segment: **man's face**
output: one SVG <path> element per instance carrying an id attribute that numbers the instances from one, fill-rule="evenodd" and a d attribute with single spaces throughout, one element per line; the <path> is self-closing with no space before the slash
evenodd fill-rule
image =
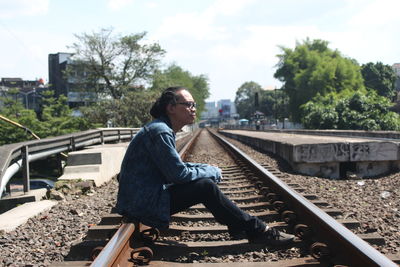
<path id="1" fill-rule="evenodd" d="M 183 127 L 184 125 L 191 124 L 193 123 L 196 117 L 196 109 L 194 105 L 193 104 L 195 103 L 193 98 L 191 94 L 186 90 L 181 90 L 176 93 L 180 96 L 176 104 L 171 106 L 171 111 L 169 114 L 169 116 L 173 124 L 175 124 L 180 127 Z"/>

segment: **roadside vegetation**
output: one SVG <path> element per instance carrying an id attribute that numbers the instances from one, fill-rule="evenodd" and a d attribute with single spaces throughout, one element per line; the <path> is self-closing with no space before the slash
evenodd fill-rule
<path id="1" fill-rule="evenodd" d="M 329 49 L 327 41 L 306 39 L 302 42 L 298 42 L 294 49 L 280 47 L 282 53 L 277 56 L 279 60 L 274 77 L 282 82 L 282 87 L 276 90 L 264 91 L 261 86 L 254 82 L 246 82 L 238 88 L 235 101 L 239 113 L 241 117 L 249 118 L 256 110 L 280 120 L 287 118 L 294 122 L 301 123 L 305 128 L 312 129 L 382 130 L 400 130 L 400 119 L 399 114 L 393 111 L 394 102 L 397 98 L 395 88 L 396 76 L 394 71 L 391 67 L 380 62 L 375 63 L 371 62 L 360 66 L 354 59 L 344 56 L 337 50 Z"/>

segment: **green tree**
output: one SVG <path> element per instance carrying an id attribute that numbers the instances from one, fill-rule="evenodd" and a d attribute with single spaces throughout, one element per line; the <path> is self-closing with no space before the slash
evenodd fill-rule
<path id="1" fill-rule="evenodd" d="M 236 93 L 235 102 L 234 100 L 237 110 L 237 112 L 241 118 L 245 118 L 250 119 L 258 107 L 256 107 L 256 93 L 258 96 L 258 102 L 260 102 L 260 96 L 262 91 L 262 87 L 258 84 L 256 82 L 250 81 L 251 82 L 247 82 L 243 83 L 237 90 Z"/>
<path id="2" fill-rule="evenodd" d="M 67 72 L 67 76 L 73 77 L 82 87 L 85 90 L 94 90 L 104 96 L 110 96 L 114 99 L 120 99 L 129 91 L 133 91 L 143 89 L 143 85 L 151 79 L 154 72 L 158 69 L 160 61 L 165 52 L 157 43 L 152 43 L 148 44 L 143 42 L 146 33 L 141 33 L 122 36 L 113 33 L 113 29 L 101 29 L 100 31 L 75 35 L 78 41 L 71 46 L 74 51 L 73 62 Z M 82 73 L 82 75 L 74 76 L 72 74 L 77 71 Z"/>
<path id="3" fill-rule="evenodd" d="M 203 75 L 196 76 L 174 64 L 163 70 L 156 70 L 152 78 L 152 84 L 150 88 L 142 88 L 129 91 L 120 99 L 114 99 L 104 100 L 89 107 L 85 107 L 81 108 L 84 115 L 91 121 L 105 125 L 109 123 L 114 127 L 141 127 L 152 119 L 149 113 L 150 108 L 163 89 L 172 86 L 184 86 L 191 92 L 198 105 L 196 113 L 200 114 L 204 108 L 205 100 L 209 95 L 208 79 Z"/>
<path id="4" fill-rule="evenodd" d="M 361 66 L 361 72 L 364 79 L 364 83 L 366 87 L 375 90 L 379 95 L 384 96 L 392 100 L 396 93 L 395 86 L 397 77 L 395 72 L 390 65 L 386 65 L 380 62 L 374 63 L 370 62 Z"/>
<path id="5" fill-rule="evenodd" d="M 282 120 L 288 117 L 288 105 L 289 99 L 286 93 L 283 89 L 277 89 L 273 90 L 269 90 L 261 91 L 261 102 L 260 100 L 259 110 L 265 114 L 265 116 L 274 118 L 275 119 Z"/>
<path id="6" fill-rule="evenodd" d="M 82 107 L 81 110 L 85 117 L 90 121 L 95 122 L 101 125 L 108 125 L 109 123 L 114 127 L 140 127 L 151 119 L 149 112 L 152 104 L 156 98 L 156 92 L 146 90 L 141 92 L 129 92 L 121 99 L 116 99 L 104 100 L 88 107 Z"/>
<path id="7" fill-rule="evenodd" d="M 164 70 L 160 70 L 156 71 L 154 76 L 152 85 L 150 89 L 153 91 L 157 91 L 160 92 L 164 89 L 171 86 L 182 86 L 188 88 L 192 95 L 198 105 L 196 109 L 199 115 L 204 109 L 205 101 L 210 95 L 209 91 L 209 87 L 208 78 L 204 75 L 194 75 L 178 66 L 175 64 L 173 64 Z"/>
<path id="8" fill-rule="evenodd" d="M 25 109 L 20 101 L 15 97 L 19 92 L 15 90 L 10 92 L 11 96 L 6 98 L 2 98 L 3 106 L 0 111 L 0 114 L 7 118 L 28 128 L 38 136 L 41 138 L 52 136 L 57 136 L 68 133 L 76 132 L 92 128 L 94 126 L 89 121 L 81 117 L 75 117 L 71 115 L 71 111 L 66 102 L 66 97 L 62 96 L 57 99 L 53 97 L 53 92 L 49 91 L 43 93 L 42 113 L 38 116 L 33 110 Z M 0 145 L 15 143 L 35 139 L 27 131 L 9 123 L 0 120 Z"/>
<path id="9" fill-rule="evenodd" d="M 39 123 L 36 116 L 36 113 L 32 110 L 25 109 L 21 102 L 17 98 L 19 91 L 18 89 L 13 89 L 8 91 L 9 97 L 2 97 L 0 100 L 3 104 L 3 106 L 0 110 L 0 114 L 10 120 L 18 123 L 26 127 L 34 132 Z M 34 137 L 27 131 L 9 123 L 2 120 L 0 120 L 0 145 L 9 144 L 34 139 Z"/>
<path id="10" fill-rule="evenodd" d="M 67 101 L 67 96 L 61 95 L 57 98 L 54 97 L 54 91 L 46 91 L 42 93 L 41 115 L 39 113 L 39 119 L 41 123 L 38 126 L 38 135 L 42 137 L 53 136 L 57 136 L 65 134 L 89 129 L 96 125 L 92 123 L 84 117 L 80 117 L 72 116 L 72 111 L 69 107 Z"/>
<path id="11" fill-rule="evenodd" d="M 363 88 L 363 81 L 358 64 L 353 60 L 342 56 L 339 51 L 328 48 L 328 42 L 321 40 L 311 40 L 307 38 L 303 43 L 297 43 L 294 50 L 284 47 L 280 47 L 283 53 L 278 55 L 279 60 L 274 77 L 283 82 L 283 88 L 289 97 L 289 110 L 292 117 L 293 121 L 300 122 L 302 115 L 300 106 L 311 100 L 318 93 L 323 96 L 332 92 L 351 91 L 355 91 Z"/>
<path id="12" fill-rule="evenodd" d="M 373 90 L 363 90 L 351 93 L 347 92 L 337 93 L 333 92 L 327 95 L 323 96 L 318 95 L 301 107 L 305 115 L 302 120 L 304 127 L 311 129 L 334 129 L 357 130 L 400 130 L 400 118 L 399 114 L 389 111 L 392 104 L 386 97 L 380 96 Z"/>

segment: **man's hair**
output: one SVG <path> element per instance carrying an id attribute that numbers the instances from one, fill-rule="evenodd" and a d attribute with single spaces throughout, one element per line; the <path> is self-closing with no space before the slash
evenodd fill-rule
<path id="1" fill-rule="evenodd" d="M 166 109 L 167 105 L 170 104 L 176 104 L 180 97 L 181 96 L 176 93 L 179 91 L 184 90 L 188 90 L 184 87 L 179 86 L 175 87 L 170 87 L 164 90 L 161 95 L 156 101 L 153 105 L 150 110 L 150 113 L 153 118 L 159 118 L 162 116 L 167 116 Z"/>

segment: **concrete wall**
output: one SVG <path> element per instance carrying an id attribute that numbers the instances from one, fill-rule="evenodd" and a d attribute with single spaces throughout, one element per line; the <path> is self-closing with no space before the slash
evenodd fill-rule
<path id="1" fill-rule="evenodd" d="M 308 175 L 332 178 L 337 179 L 352 175 L 358 177 L 372 177 L 386 173 L 393 170 L 398 170 L 400 166 L 400 151 L 398 142 L 382 141 L 377 141 L 353 142 L 321 143 L 292 144 L 287 141 L 282 141 L 263 139 L 241 134 L 224 131 L 219 132 L 228 137 L 239 141 L 263 151 L 272 153 L 286 160 L 292 167 L 294 171 Z"/>

